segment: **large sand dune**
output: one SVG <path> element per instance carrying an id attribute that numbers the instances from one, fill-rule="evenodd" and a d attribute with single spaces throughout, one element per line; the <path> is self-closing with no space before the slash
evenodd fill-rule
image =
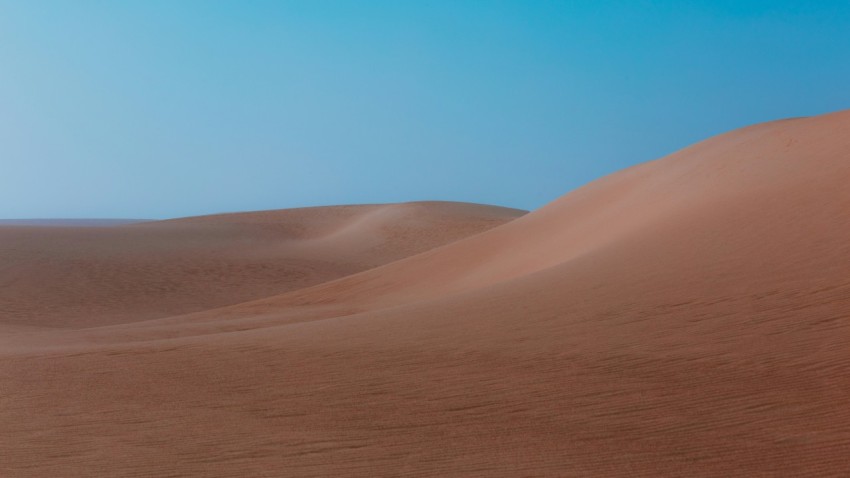
<path id="1" fill-rule="evenodd" d="M 409 238 L 396 242 L 403 252 L 372 257 L 362 248 L 322 246 L 321 241 L 359 244 L 385 213 L 368 214 L 327 227 L 327 223 L 287 232 L 310 244 L 292 248 L 277 234 L 260 226 L 244 244 L 228 243 L 242 255 L 258 248 L 260 264 L 279 256 L 361 266 L 330 274 L 236 301 L 212 300 L 218 293 L 237 298 L 239 285 L 222 280 L 213 294 L 155 316 L 134 312 L 134 301 L 124 302 L 120 318 L 103 314 L 86 329 L 86 318 L 47 311 L 5 318 L 0 337 L 0 475 L 19 476 L 844 476 L 850 474 L 850 348 L 850 111 L 747 127 L 593 182 L 541 209 L 492 229 L 442 236 L 439 226 L 419 232 L 441 237 L 418 250 L 406 249 Z M 57 248 L 26 240 L 5 251 L 3 267 L 14 261 L 36 279 L 50 269 L 22 252 Z M 190 244 L 206 227 L 220 227 L 217 219 L 177 220 Z M 505 221 L 512 212 L 487 209 L 487 220 Z M 40 285 L 33 280 L 8 297 L 19 297 Z M 71 256 L 85 247 L 63 240 Z M 128 232 L 153 227 L 139 224 L 115 229 Z M 458 224 L 484 214 L 478 210 L 458 219 Z M 85 253 L 100 259 L 104 246 Z M 298 223 L 311 223 L 309 210 Z M 176 273 L 182 284 L 194 278 Z M 204 285 L 181 285 L 189 292 Z"/>

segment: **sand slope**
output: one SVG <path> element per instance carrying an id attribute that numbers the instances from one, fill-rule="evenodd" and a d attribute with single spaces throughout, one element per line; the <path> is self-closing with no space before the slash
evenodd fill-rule
<path id="1" fill-rule="evenodd" d="M 845 405 L 850 393 L 850 240 L 850 112 L 757 125 L 722 135 L 661 159 L 601 179 L 533 213 L 471 237 L 350 276 L 253 301 L 155 320 L 82 330 L 6 332 L 0 351 L 0 381 L 5 387 L 1 406 L 0 471 L 11 476 L 93 476 L 676 476 L 846 476 L 850 471 L 850 417 Z"/>
<path id="2" fill-rule="evenodd" d="M 458 203 L 435 202 L 368 206 L 340 206 L 206 216 L 115 227 L 0 227 L 0 324 L 70 327 L 94 326 L 150 319 L 237 303 L 335 279 L 423 251 L 490 228 L 519 216 L 520 210 Z"/>

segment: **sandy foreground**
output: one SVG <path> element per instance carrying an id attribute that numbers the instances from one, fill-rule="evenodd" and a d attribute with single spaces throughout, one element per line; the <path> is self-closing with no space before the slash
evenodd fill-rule
<path id="1" fill-rule="evenodd" d="M 850 476 L 850 111 L 762 124 L 718 136 L 673 154 L 605 177 L 530 213 L 495 207 L 441 202 L 316 208 L 213 216 L 107 227 L 0 226 L 0 476 L 272 476 L 511 476 Z"/>

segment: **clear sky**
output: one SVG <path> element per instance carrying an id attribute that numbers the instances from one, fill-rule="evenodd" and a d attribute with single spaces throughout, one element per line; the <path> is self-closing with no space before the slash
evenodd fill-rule
<path id="1" fill-rule="evenodd" d="M 725 1 L 588 1 L 212 0 L 0 0 L 0 218 L 124 217 L 151 218 L 299 206 L 437 199 L 489 203 L 533 209 L 591 180 L 627 166 L 655 158 L 717 133 L 755 122 L 850 108 L 850 1 Z"/>

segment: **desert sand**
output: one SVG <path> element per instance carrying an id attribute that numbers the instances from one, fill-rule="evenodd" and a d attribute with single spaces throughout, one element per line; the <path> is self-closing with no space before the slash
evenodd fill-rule
<path id="1" fill-rule="evenodd" d="M 97 228 L 0 226 L 0 476 L 416 476 L 848 476 L 850 462 L 850 111 L 749 126 L 597 180 L 531 213 L 487 206 L 441 203 L 315 208 L 215 216 Z"/>

